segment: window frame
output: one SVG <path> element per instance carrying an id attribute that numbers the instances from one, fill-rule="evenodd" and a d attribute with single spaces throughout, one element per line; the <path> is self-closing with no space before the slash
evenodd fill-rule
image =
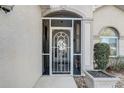
<path id="1" fill-rule="evenodd" d="M 109 39 L 116 39 L 117 43 L 116 41 L 116 47 L 117 45 L 116 50 L 116 55 L 115 56 L 113 55 L 108 56 L 111 57 L 118 57 L 119 53 L 119 37 L 117 36 L 100 36 L 100 42 L 101 44 L 101 40 L 104 38 Z M 110 51 L 111 51 L 111 50 L 110 49 Z"/>

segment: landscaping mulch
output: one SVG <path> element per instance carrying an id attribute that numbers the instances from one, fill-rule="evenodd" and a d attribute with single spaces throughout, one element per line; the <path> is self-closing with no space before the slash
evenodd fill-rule
<path id="1" fill-rule="evenodd" d="M 81 76 L 74 76 L 74 79 L 76 83 L 78 88 L 86 88 L 85 79 L 84 81 L 85 77 Z"/>
<path id="2" fill-rule="evenodd" d="M 107 71 L 108 73 L 121 79 L 117 82 L 116 87 L 117 88 L 124 88 L 124 70 L 118 71 L 114 71 L 111 70 Z"/>

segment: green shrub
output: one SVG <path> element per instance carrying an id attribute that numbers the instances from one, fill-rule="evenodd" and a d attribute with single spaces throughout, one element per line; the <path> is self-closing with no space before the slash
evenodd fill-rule
<path id="1" fill-rule="evenodd" d="M 105 70 L 109 61 L 110 52 L 110 48 L 108 44 L 104 43 L 96 43 L 94 46 L 94 60 L 97 65 L 97 69 Z"/>

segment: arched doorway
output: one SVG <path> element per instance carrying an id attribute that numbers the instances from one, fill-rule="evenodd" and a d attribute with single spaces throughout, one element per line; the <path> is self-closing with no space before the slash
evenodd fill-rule
<path id="1" fill-rule="evenodd" d="M 80 75 L 81 73 L 81 54 L 82 56 L 81 47 L 81 27 L 81 23 L 82 17 L 79 15 L 70 11 L 64 10 L 59 10 L 61 11 L 56 11 L 48 14 L 43 17 L 42 20 L 42 25 L 43 29 L 42 34 L 42 43 L 43 47 L 42 51 L 43 63 L 43 74 L 54 75 L 63 74 Z"/>

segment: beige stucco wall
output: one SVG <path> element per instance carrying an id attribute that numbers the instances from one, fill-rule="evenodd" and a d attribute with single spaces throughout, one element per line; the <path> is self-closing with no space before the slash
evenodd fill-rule
<path id="1" fill-rule="evenodd" d="M 92 19 L 93 13 L 92 9 L 93 11 L 93 6 L 91 5 L 69 5 L 66 7 L 69 7 L 78 11 L 82 14 L 82 17 L 84 14 L 86 18 L 91 18 Z"/>
<path id="2" fill-rule="evenodd" d="M 114 6 L 104 6 L 100 8 L 95 11 L 93 17 L 93 21 L 94 19 L 93 24 L 93 29 L 94 43 L 96 42 L 96 38 L 99 36 L 99 32 L 100 32 L 102 28 L 110 26 L 116 28 L 118 31 L 120 35 L 119 44 L 119 53 L 120 55 L 124 55 L 124 11 L 121 10 Z"/>
<path id="3" fill-rule="evenodd" d="M 41 49 L 41 28 L 40 17 L 41 19 L 40 7 L 38 6 L 15 6 L 12 12 L 5 14 L 4 12 L 0 11 L 0 87 L 33 87 L 33 86 L 40 76 L 41 74 L 41 53 L 40 55 Z"/>

